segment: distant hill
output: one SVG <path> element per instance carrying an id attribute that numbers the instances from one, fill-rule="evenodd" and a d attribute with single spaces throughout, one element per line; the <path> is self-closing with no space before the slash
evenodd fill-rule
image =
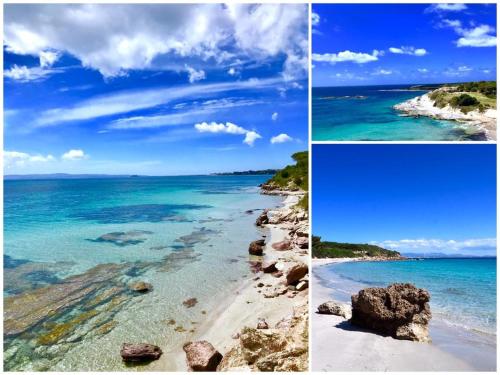
<path id="1" fill-rule="evenodd" d="M 403 253 L 404 256 L 410 258 L 434 258 L 432 259 L 441 258 L 496 258 L 496 256 L 492 255 L 485 255 L 479 256 L 463 254 L 447 254 L 438 252 L 430 253 L 405 253 L 407 252 Z"/>
<path id="2" fill-rule="evenodd" d="M 370 257 L 401 258 L 401 254 L 399 252 L 385 249 L 376 245 L 362 244 L 342 243 L 325 241 L 321 241 L 321 238 L 317 236 L 312 236 L 312 256 L 316 258 L 347 258 Z"/>
<path id="3" fill-rule="evenodd" d="M 267 169 L 263 170 L 256 170 L 240 171 L 228 172 L 214 173 L 213 175 L 223 176 L 228 175 L 273 175 L 275 174 L 280 170 L 276 169 Z"/>

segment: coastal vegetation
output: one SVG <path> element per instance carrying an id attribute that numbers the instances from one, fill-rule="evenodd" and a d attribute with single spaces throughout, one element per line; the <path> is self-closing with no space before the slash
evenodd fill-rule
<path id="1" fill-rule="evenodd" d="M 308 192 L 308 166 L 309 162 L 308 155 L 308 151 L 293 153 L 292 158 L 297 162 L 293 165 L 289 165 L 279 171 L 269 180 L 263 185 L 277 188 L 290 190 L 300 190 Z M 301 199 L 298 204 L 301 207 L 306 210 L 308 209 L 308 194 L 306 193 Z"/>
<path id="2" fill-rule="evenodd" d="M 263 170 L 252 170 L 242 171 L 226 172 L 214 173 L 214 175 L 222 176 L 231 175 L 272 175 L 278 172 L 278 170 L 276 169 L 267 169 Z"/>
<path id="3" fill-rule="evenodd" d="M 316 236 L 312 236 L 312 255 L 316 258 L 346 258 L 369 257 L 373 257 L 396 258 L 400 257 L 400 253 L 396 251 L 388 250 L 375 245 L 365 244 L 339 243 L 337 242 L 321 241 L 321 237 Z"/>
<path id="4" fill-rule="evenodd" d="M 482 112 L 487 110 L 496 108 L 496 82 L 472 82 L 451 86 L 445 86 L 429 93 L 430 99 L 434 101 L 434 107 L 443 108 L 449 105 L 450 107 L 458 109 L 465 114 L 475 110 Z"/>

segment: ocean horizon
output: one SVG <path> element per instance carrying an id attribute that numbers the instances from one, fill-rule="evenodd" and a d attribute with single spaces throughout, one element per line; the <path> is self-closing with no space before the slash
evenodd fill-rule
<path id="1" fill-rule="evenodd" d="M 425 89 L 419 90 L 409 88 L 420 84 L 401 84 L 397 85 L 341 86 L 330 87 L 326 86 L 312 87 L 312 140 L 317 141 L 444 141 L 485 140 L 483 136 L 473 129 L 455 121 L 439 120 L 424 116 L 416 117 L 408 116 L 394 109 L 394 105 L 424 94 L 429 91 Z"/>
<path id="2" fill-rule="evenodd" d="M 283 198 L 260 194 L 258 186 L 271 176 L 255 176 L 197 176 L 29 180 L 5 180 L 4 185 L 4 296 L 6 315 L 4 325 L 4 369 L 9 370 L 48 370 L 59 371 L 104 370 L 111 371 L 128 369 L 116 354 L 123 342 L 150 342 L 169 349 L 189 340 L 203 321 L 238 287 L 253 277 L 252 264 L 248 254 L 248 243 L 262 237 L 263 232 L 254 225 L 256 217 L 265 209 L 279 206 Z M 153 290 L 145 295 L 131 291 L 128 286 L 138 281 L 152 283 Z M 40 311 L 35 316 L 29 311 Z"/>

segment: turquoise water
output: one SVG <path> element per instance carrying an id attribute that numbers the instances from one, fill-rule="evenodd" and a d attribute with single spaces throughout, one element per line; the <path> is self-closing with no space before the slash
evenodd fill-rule
<path id="1" fill-rule="evenodd" d="M 282 198 L 260 195 L 257 186 L 271 176 L 189 176 L 185 177 L 149 177 L 94 179 L 4 180 L 4 293 L 7 313 L 15 316 L 14 322 L 5 325 L 4 365 L 8 370 L 135 370 L 123 365 L 118 354 L 122 342 L 152 342 L 171 352 L 195 334 L 198 326 L 208 319 L 211 311 L 241 284 L 252 277 L 247 245 L 264 234 L 253 224 L 262 209 L 280 205 Z M 153 284 L 153 291 L 146 294 L 133 293 L 127 286 L 136 281 L 145 281 Z M 45 302 L 58 307 L 47 316 L 30 315 L 36 300 L 42 310 Z M 198 303 L 189 309 L 182 302 L 189 298 L 196 298 Z M 60 301 L 67 297 L 69 302 L 63 306 Z M 76 289 L 68 289 L 76 281 Z M 26 315 L 17 311 L 26 308 Z M 110 278 L 101 283 L 100 277 Z M 12 308 L 18 302 L 21 307 Z"/>
<path id="2" fill-rule="evenodd" d="M 325 285 L 335 290 L 336 298 L 346 301 L 350 301 L 350 296 L 363 287 L 372 286 L 385 286 L 397 282 L 410 282 L 418 287 L 427 289 L 431 295 L 430 303 L 433 319 L 441 320 L 449 325 L 494 335 L 496 334 L 496 259 L 432 259 L 389 262 L 350 262 L 330 265 L 317 268 L 317 275 L 324 281 Z"/>
<path id="3" fill-rule="evenodd" d="M 402 113 L 393 109 L 394 105 L 415 97 L 425 94 L 426 91 L 407 91 L 408 86 L 391 86 L 325 87 L 312 89 L 312 139 L 318 141 L 426 141 L 486 140 L 483 135 L 478 134 L 458 123 L 451 121 L 436 120 L 426 117 L 417 118 L 402 116 Z"/>

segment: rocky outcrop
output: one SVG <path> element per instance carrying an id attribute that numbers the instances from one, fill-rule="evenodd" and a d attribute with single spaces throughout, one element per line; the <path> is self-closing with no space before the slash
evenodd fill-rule
<path id="1" fill-rule="evenodd" d="M 227 352 L 218 367 L 217 371 L 292 371 L 296 372 L 308 370 L 308 312 L 307 303 L 294 310 L 293 314 L 280 322 L 272 329 L 258 329 L 246 327 L 241 331 L 238 344 Z"/>
<path id="2" fill-rule="evenodd" d="M 328 301 L 318 306 L 318 311 L 317 309 L 318 314 L 322 314 L 335 315 L 343 317 L 347 319 L 350 319 L 352 314 L 350 306 L 340 303 L 333 301 Z"/>
<path id="3" fill-rule="evenodd" d="M 124 343 L 121 349 L 120 354 L 124 362 L 145 362 L 149 361 L 156 360 L 162 355 L 162 351 L 159 347 L 155 345 L 142 343 L 136 344 Z"/>
<path id="4" fill-rule="evenodd" d="M 417 288 L 411 284 L 393 284 L 386 288 L 369 288 L 361 290 L 358 294 L 352 296 L 352 314 L 351 323 L 358 326 L 370 329 L 383 334 L 389 335 L 395 338 L 416 341 L 429 342 L 430 340 L 428 329 L 428 324 L 431 318 L 431 313 L 429 305 L 430 295 L 426 290 Z"/>
<path id="5" fill-rule="evenodd" d="M 198 341 L 194 342 L 189 342 L 184 344 L 183 349 L 186 354 L 186 360 L 189 370 L 194 371 L 215 371 L 222 359 L 222 354 L 215 349 L 212 344 L 206 341 Z"/>
<path id="6" fill-rule="evenodd" d="M 258 226 L 262 226 L 269 223 L 269 219 L 267 214 L 267 210 L 264 210 L 264 213 L 263 211 L 256 220 L 256 225 Z"/>
<path id="7" fill-rule="evenodd" d="M 265 244 L 265 240 L 261 239 L 260 240 L 252 241 L 249 246 L 249 254 L 252 255 L 260 256 L 263 255 L 263 252 Z"/>

